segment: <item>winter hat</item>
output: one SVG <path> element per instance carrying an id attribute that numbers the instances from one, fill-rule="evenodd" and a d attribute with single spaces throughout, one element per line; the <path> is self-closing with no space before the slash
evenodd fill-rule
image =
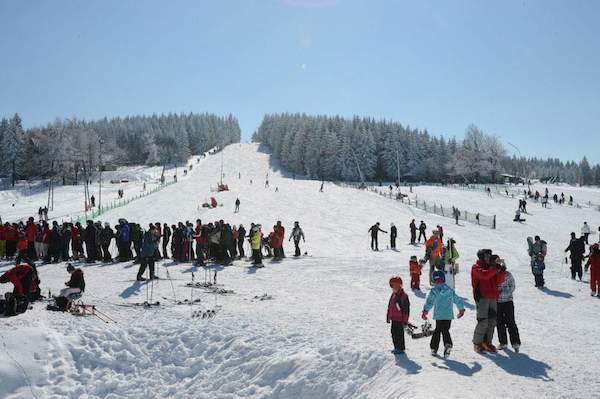
<path id="1" fill-rule="evenodd" d="M 66 270 L 68 271 L 66 272 L 71 272 L 75 270 L 74 266 L 73 265 L 69 263 Z"/>
<path id="2" fill-rule="evenodd" d="M 417 262 L 417 256 L 414 255 L 410 257 L 410 261 Z"/>
<path id="3" fill-rule="evenodd" d="M 403 283 L 401 277 L 397 276 L 390 278 L 389 283 L 390 287 L 392 287 L 392 288 L 397 285 L 402 285 Z"/>
<path id="4" fill-rule="evenodd" d="M 490 255 L 492 254 L 492 250 L 490 249 L 480 249 L 479 251 L 478 249 L 477 255 L 478 259 L 482 260 L 486 254 Z"/>
<path id="5" fill-rule="evenodd" d="M 438 270 L 438 271 L 433 272 L 432 276 L 432 280 L 435 282 L 436 280 L 440 280 L 443 282 L 445 282 L 445 273 L 441 271 Z"/>

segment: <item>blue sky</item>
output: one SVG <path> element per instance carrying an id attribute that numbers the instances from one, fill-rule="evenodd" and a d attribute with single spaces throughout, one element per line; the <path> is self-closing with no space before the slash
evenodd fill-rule
<path id="1" fill-rule="evenodd" d="M 460 137 L 470 123 L 499 136 L 511 152 L 510 141 L 525 155 L 549 156 L 579 160 L 585 153 L 594 163 L 600 160 L 600 1 L 459 1 L 231 0 L 171 0 L 35 1 L 1 0 L 0 7 L 0 116 L 20 112 L 27 127 L 44 124 L 58 117 L 95 118 L 130 114 L 193 111 L 236 115 L 240 120 L 244 140 L 248 140 L 265 113 L 290 111 L 317 114 L 365 115 L 390 119 L 437 134 Z"/>

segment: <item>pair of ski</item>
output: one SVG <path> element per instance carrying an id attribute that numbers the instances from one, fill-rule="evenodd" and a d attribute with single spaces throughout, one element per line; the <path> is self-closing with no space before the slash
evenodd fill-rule
<path id="1" fill-rule="evenodd" d="M 140 307 L 149 308 L 161 306 L 159 301 L 154 302 L 144 301 L 145 302 L 131 303 L 126 303 L 118 304 L 118 306 L 127 307 Z"/>

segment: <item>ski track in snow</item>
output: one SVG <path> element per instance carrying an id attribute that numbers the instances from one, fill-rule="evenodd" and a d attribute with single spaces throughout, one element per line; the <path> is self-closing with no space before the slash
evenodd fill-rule
<path id="1" fill-rule="evenodd" d="M 220 154 L 208 158 L 175 185 L 102 216 L 113 224 L 121 217 L 142 223 L 202 219 L 206 222 L 221 219 L 248 227 L 251 221 L 261 222 L 264 231 L 281 219 L 288 235 L 295 219 L 301 222 L 308 242 L 301 247 L 312 255 L 292 260 L 293 246 L 286 241 L 286 259 L 279 264 L 266 261 L 263 269 L 250 269 L 246 261 L 237 261 L 230 267 L 218 267 L 218 283 L 235 294 L 219 295 L 185 286 L 194 271 L 195 281 L 204 281 L 204 269 L 165 260 L 158 263 L 159 280 L 152 285 L 132 281 L 138 266 L 130 263 L 83 265 L 88 287 L 83 299 L 118 321 L 107 325 L 98 319 L 45 311 L 43 302 L 19 317 L 0 320 L 0 398 L 26 398 L 429 398 L 443 390 L 443 397 L 477 398 L 508 397 L 592 398 L 600 392 L 600 372 L 596 367 L 600 344 L 597 339 L 597 318 L 600 299 L 590 297 L 588 285 L 570 280 L 563 252 L 571 231 L 578 232 L 584 219 L 597 229 L 600 212 L 587 208 L 545 208 L 530 202 L 526 224 L 512 223 L 516 200 L 479 193 L 425 186 L 412 189 L 422 199 L 498 215 L 498 230 L 467 224 L 455 228 L 451 219 L 439 217 L 371 193 L 326 184 L 323 194 L 318 192 L 321 182 L 284 177 L 275 163 L 254 144 L 234 144 L 224 150 L 224 173 L 231 192 L 210 193 L 219 178 Z M 450 360 L 430 356 L 429 339 L 407 340 L 407 355 L 394 357 L 385 311 L 390 292 L 387 282 L 391 275 L 400 275 L 408 286 L 408 260 L 411 255 L 423 256 L 424 246 L 408 246 L 408 224 L 413 217 L 432 226 L 443 224 L 446 237 L 455 237 L 460 255 L 461 272 L 457 276 L 457 293 L 466 300 L 466 317 L 452 322 L 453 351 Z M 523 344 L 520 355 L 508 350 L 491 356 L 473 353 L 471 339 L 476 322 L 470 284 L 470 268 L 480 247 L 491 247 L 505 259 L 516 280 L 515 313 Z M 538 233 L 549 242 L 545 291 L 534 288 L 524 238 Z M 380 235 L 380 253 L 370 251 L 368 229 L 377 220 L 386 231 L 392 221 L 399 227 L 399 252 L 385 250 L 389 237 Z M 68 278 L 64 264 L 39 266 L 43 292 L 58 290 Z M 423 294 L 408 293 L 411 303 L 411 321 L 418 325 L 427 288 L 422 275 Z M 145 301 L 153 287 L 152 300 L 162 301 L 159 308 L 124 307 L 119 304 Z M 200 304 L 174 305 L 171 285 L 164 270 L 169 269 L 178 300 L 201 298 Z M 212 195 L 225 205 L 211 210 L 198 207 Z M 217 309 L 215 319 L 191 318 L 192 312 Z M 240 213 L 233 214 L 235 197 L 241 200 Z M 10 219 L 10 205 L 2 204 L 0 210 Z M 265 293 L 274 298 L 265 302 L 253 298 Z M 270 188 L 263 186 L 268 171 Z M 0 263 L 0 272 L 10 267 Z M 2 284 L 2 293 L 11 287 Z M 68 208 L 77 204 L 59 204 Z"/>

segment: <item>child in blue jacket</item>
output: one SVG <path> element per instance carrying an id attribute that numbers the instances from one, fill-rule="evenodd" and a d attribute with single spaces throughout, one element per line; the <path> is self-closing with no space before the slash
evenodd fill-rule
<path id="1" fill-rule="evenodd" d="M 436 355 L 439 347 L 440 335 L 442 335 L 444 344 L 444 357 L 448 357 L 452 347 L 452 342 L 449 330 L 451 325 L 451 321 L 454 317 L 453 310 L 453 304 L 455 304 L 459 310 L 457 317 L 460 318 L 464 315 L 465 309 L 462 300 L 456 294 L 454 290 L 445 284 L 445 272 L 437 270 L 433 273 L 432 277 L 434 285 L 427 297 L 422 314 L 422 319 L 427 320 L 429 310 L 434 307 L 434 312 L 433 317 L 436 322 L 436 326 L 430 343 L 430 347 L 432 355 Z"/>

